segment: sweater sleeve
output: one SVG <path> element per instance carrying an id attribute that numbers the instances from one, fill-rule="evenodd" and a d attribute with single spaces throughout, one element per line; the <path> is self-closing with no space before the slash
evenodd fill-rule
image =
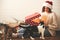
<path id="1" fill-rule="evenodd" d="M 56 30 L 57 28 L 57 17 L 55 13 L 53 13 L 52 19 L 52 23 L 47 25 L 49 26 L 49 29 Z"/>

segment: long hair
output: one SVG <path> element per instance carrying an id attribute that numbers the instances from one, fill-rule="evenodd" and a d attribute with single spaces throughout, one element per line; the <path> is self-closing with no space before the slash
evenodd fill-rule
<path id="1" fill-rule="evenodd" d="M 45 5 L 42 9 L 42 12 L 45 12 Z M 49 11 L 47 12 L 52 13 L 51 9 L 49 8 L 48 7 Z"/>

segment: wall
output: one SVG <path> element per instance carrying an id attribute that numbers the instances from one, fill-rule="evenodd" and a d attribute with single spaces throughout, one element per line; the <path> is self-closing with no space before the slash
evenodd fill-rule
<path id="1" fill-rule="evenodd" d="M 12 18 L 13 17 L 17 19 L 18 20 L 24 20 L 25 16 L 26 16 L 35 12 L 41 12 L 41 10 L 44 0 L 0 0 L 0 22 L 3 22 L 4 20 L 8 21 L 15 22 Z M 57 21 L 59 28 L 60 31 L 60 20 L 59 22 L 60 18 L 60 14 L 59 16 L 60 10 L 59 12 L 60 7 L 60 3 L 59 5 L 60 1 L 58 0 L 53 0 L 54 4 L 53 7 L 53 11 L 56 12 L 58 19 Z"/>
<path id="2" fill-rule="evenodd" d="M 60 3 L 59 5 L 60 1 L 58 0 L 54 0 L 53 3 L 54 1 L 53 10 L 56 14 L 57 16 L 57 18 L 58 30 L 60 30 Z"/>

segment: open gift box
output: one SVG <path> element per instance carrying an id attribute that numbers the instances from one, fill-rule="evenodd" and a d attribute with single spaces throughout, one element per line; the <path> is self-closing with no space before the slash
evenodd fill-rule
<path id="1" fill-rule="evenodd" d="M 40 21 L 39 17 L 41 16 L 40 13 L 37 12 L 35 13 L 25 17 L 25 21 L 28 25 L 29 24 L 33 26 L 37 26 L 39 23 L 39 19 Z"/>

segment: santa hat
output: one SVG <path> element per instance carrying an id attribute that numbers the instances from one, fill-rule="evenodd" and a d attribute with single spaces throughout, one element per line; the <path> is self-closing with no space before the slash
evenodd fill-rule
<path id="1" fill-rule="evenodd" d="M 51 9 L 52 9 L 52 5 L 53 5 L 52 1 L 47 0 L 47 1 L 44 2 L 43 6 L 45 6 Z"/>

